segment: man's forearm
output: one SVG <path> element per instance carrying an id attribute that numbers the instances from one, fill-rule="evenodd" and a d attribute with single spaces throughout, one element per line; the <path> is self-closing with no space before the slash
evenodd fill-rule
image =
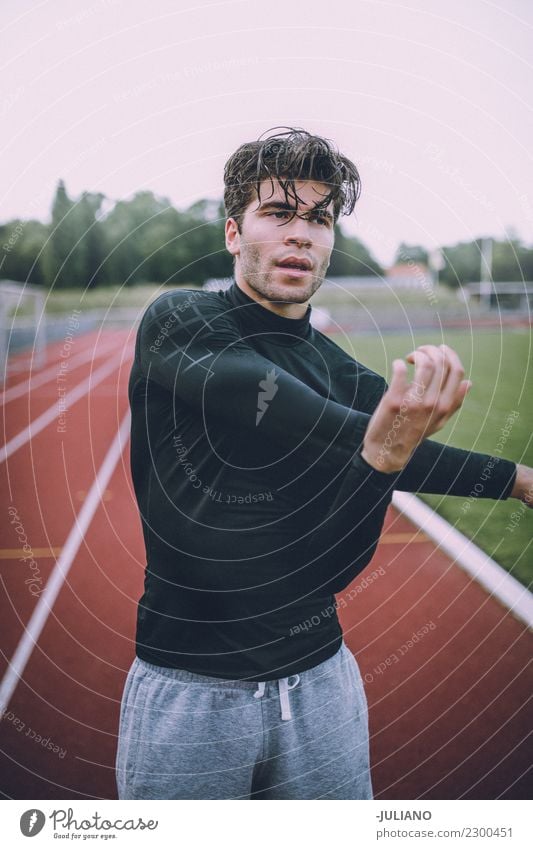
<path id="1" fill-rule="evenodd" d="M 455 448 L 432 440 L 425 440 L 415 451 L 409 461 L 396 480 L 395 489 L 403 491 L 433 494 L 447 494 L 466 497 L 472 495 L 479 498 L 506 499 L 511 496 L 520 497 L 512 492 L 517 474 L 517 467 L 514 462 L 482 453 Z"/>

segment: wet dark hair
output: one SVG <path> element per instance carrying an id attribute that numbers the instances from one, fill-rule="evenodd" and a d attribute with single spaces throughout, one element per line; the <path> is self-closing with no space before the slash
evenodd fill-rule
<path id="1" fill-rule="evenodd" d="M 295 188 L 295 181 L 308 180 L 324 183 L 328 188 L 328 193 L 314 208 L 325 208 L 333 201 L 333 213 L 335 222 L 341 213 L 345 215 L 351 214 L 360 195 L 361 181 L 355 164 L 337 151 L 329 140 L 298 128 L 284 127 L 275 127 L 265 132 L 282 131 L 254 141 L 242 144 L 231 156 L 226 163 L 224 171 L 224 204 L 227 217 L 235 219 L 240 231 L 244 213 L 248 205 L 260 195 L 260 183 L 269 178 L 273 189 L 276 178 L 285 193 L 286 203 L 293 202 L 296 206 L 295 215 L 300 201 Z"/>

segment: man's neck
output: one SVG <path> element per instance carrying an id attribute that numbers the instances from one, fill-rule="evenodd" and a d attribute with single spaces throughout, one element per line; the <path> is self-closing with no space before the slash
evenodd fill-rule
<path id="1" fill-rule="evenodd" d="M 244 280 L 235 278 L 236 285 L 245 294 L 263 307 L 280 316 L 291 319 L 302 319 L 306 313 L 309 302 L 299 303 L 289 303 L 278 301 L 271 301 L 253 288 Z"/>

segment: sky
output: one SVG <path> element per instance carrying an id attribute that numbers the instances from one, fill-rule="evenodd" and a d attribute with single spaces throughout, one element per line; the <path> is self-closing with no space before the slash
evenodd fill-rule
<path id="1" fill-rule="evenodd" d="M 224 162 L 237 147 L 275 126 L 294 125 L 328 137 L 359 166 L 363 194 L 352 217 L 340 219 L 347 232 L 359 236 L 382 263 L 391 262 L 399 242 L 435 247 L 486 236 L 519 238 L 533 244 L 533 133 L 531 56 L 533 5 L 527 0 L 492 2 L 485 0 L 411 0 L 407 3 L 376 0 L 268 0 L 225 0 L 205 3 L 198 0 L 3 0 L 0 28 L 0 221 L 31 217 L 47 220 L 58 179 L 64 179 L 71 198 L 85 190 L 103 193 L 113 201 L 130 198 L 139 190 L 151 190 L 182 209 L 201 197 L 222 197 Z"/>

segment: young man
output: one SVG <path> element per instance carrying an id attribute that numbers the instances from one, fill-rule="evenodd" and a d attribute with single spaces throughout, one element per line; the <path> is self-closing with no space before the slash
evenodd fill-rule
<path id="1" fill-rule="evenodd" d="M 360 191 L 357 168 L 325 140 L 298 129 L 240 146 L 225 168 L 226 246 L 235 259 L 235 283 L 225 292 L 181 290 L 160 296 L 143 315 L 128 389 L 132 412 L 131 464 L 147 552 L 145 591 L 139 603 L 135 661 L 129 671 L 121 707 L 117 775 L 120 799 L 372 799 L 368 745 L 367 703 L 357 664 L 344 644 L 333 600 L 371 560 L 394 489 L 466 495 L 483 479 L 483 498 L 525 497 L 533 482 L 532 471 L 500 458 L 449 448 L 429 439 L 460 406 L 470 386 L 457 355 L 448 346 L 422 346 L 405 358 L 416 367 L 410 383 L 405 361 L 394 361 L 391 384 L 353 359 L 311 325 L 309 300 L 324 280 L 334 242 L 334 225 L 341 212 L 351 213 Z"/>

